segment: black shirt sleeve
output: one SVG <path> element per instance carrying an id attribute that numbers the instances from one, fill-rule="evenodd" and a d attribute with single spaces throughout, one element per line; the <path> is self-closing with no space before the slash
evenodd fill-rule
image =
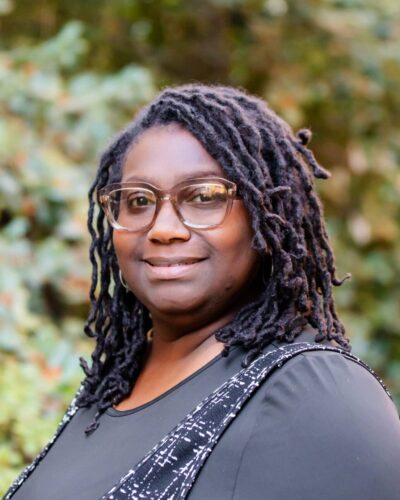
<path id="1" fill-rule="evenodd" d="M 260 389 L 263 393 L 255 423 L 250 437 L 243 452 L 235 483 L 233 499 L 315 500 L 400 500 L 400 423 L 396 408 L 376 379 L 364 368 L 336 353 L 309 352 L 298 356 L 279 371 Z"/>

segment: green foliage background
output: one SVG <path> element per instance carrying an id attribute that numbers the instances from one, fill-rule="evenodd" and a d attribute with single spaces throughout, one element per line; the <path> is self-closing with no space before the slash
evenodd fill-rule
<path id="1" fill-rule="evenodd" d="M 264 97 L 294 128 L 309 127 L 314 131 L 313 148 L 320 162 L 334 174 L 328 182 L 318 183 L 336 253 L 339 274 L 352 273 L 354 279 L 336 291 L 336 299 L 356 353 L 373 366 L 385 380 L 399 404 L 400 400 L 400 127 L 400 5 L 397 0 L 181 0 L 117 0 L 113 1 L 41 0 L 37 2 L 0 0 L 0 493 L 48 440 L 82 377 L 77 355 L 89 356 L 93 346 L 84 337 L 82 327 L 88 308 L 89 267 L 87 254 L 86 193 L 95 172 L 97 159 L 114 133 L 131 119 L 138 107 L 149 100 L 162 85 L 191 81 L 218 82 L 242 86 Z"/>

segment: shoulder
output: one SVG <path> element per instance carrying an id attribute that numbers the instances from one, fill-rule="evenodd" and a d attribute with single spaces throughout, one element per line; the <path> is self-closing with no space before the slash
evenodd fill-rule
<path id="1" fill-rule="evenodd" d="M 309 405 L 317 401 L 320 406 L 321 399 L 334 402 L 336 406 L 340 403 L 344 404 L 350 397 L 353 407 L 359 402 L 361 405 L 371 403 L 371 397 L 383 402 L 386 407 L 390 407 L 395 410 L 395 406 L 379 382 L 368 369 L 351 359 L 338 352 L 317 350 L 304 352 L 289 360 L 281 369 L 276 371 L 267 381 L 268 393 L 277 391 L 281 395 L 280 388 L 285 387 L 285 394 L 289 389 L 291 398 L 296 401 L 300 399 Z M 368 393 L 369 398 L 365 398 Z"/>
<path id="2" fill-rule="evenodd" d="M 400 481 L 398 470 L 400 463 L 400 424 L 396 407 L 377 380 L 368 370 L 339 353 L 324 351 L 311 351 L 296 356 L 275 372 L 270 377 L 261 387 L 258 396 L 258 416 L 244 452 L 237 483 L 238 498 L 245 493 L 242 489 L 250 480 L 255 489 L 253 499 L 268 485 L 276 495 L 271 494 L 271 498 L 306 498 L 310 500 L 317 498 L 332 499 L 343 498 L 362 499 L 395 499 L 395 491 L 400 491 Z"/>
<path id="3" fill-rule="evenodd" d="M 400 423 L 397 409 L 377 379 L 365 367 L 337 352 L 323 351 L 309 351 L 298 355 L 289 361 L 272 375 L 263 388 L 262 405 L 281 409 L 290 421 L 290 415 L 296 415 L 296 424 L 331 432 L 327 433 L 334 437 L 336 431 L 342 435 L 366 432 L 387 428 L 389 422 L 396 432 L 400 432 Z"/>

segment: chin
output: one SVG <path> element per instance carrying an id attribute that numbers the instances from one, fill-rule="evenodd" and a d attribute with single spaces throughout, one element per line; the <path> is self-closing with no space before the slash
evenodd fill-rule
<path id="1" fill-rule="evenodd" d="M 181 315 L 195 313 L 202 305 L 203 301 L 199 300 L 199 297 L 193 298 L 186 294 L 179 295 L 175 293 L 172 298 L 171 294 L 167 295 L 168 296 L 159 295 L 152 297 L 148 302 L 147 308 L 151 311 L 158 312 L 164 315 L 178 314 Z"/>

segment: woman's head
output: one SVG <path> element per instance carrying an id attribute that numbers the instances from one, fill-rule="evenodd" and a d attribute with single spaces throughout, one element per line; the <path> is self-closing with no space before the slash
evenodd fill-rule
<path id="1" fill-rule="evenodd" d="M 216 332 L 216 337 L 226 344 L 226 353 L 231 345 L 240 344 L 253 355 L 274 339 L 294 340 L 307 323 L 318 330 L 317 340 L 334 339 L 344 347 L 348 346 L 343 327 L 336 315 L 331 287 L 341 283 L 335 276 L 334 258 L 326 232 L 319 201 L 314 189 L 312 177 L 327 178 L 328 174 L 317 163 L 307 145 L 311 134 L 303 130 L 295 136 L 288 125 L 261 100 L 233 88 L 196 85 L 187 85 L 165 90 L 122 132 L 103 155 L 97 176 L 90 193 L 89 228 L 92 236 L 91 257 L 93 272 L 91 295 L 92 306 L 86 329 L 87 334 L 98 339 L 91 368 L 82 363 L 87 376 L 81 402 L 87 405 L 98 401 L 99 412 L 129 393 L 139 369 L 140 360 L 146 344 L 145 330 L 151 325 L 147 310 L 156 307 L 173 307 L 167 300 L 170 291 L 189 293 L 194 308 L 197 300 L 213 290 L 205 284 L 212 269 L 220 269 L 219 280 L 229 275 L 227 266 L 220 260 L 210 261 L 213 253 L 217 259 L 225 254 L 230 266 L 238 258 L 242 264 L 243 276 L 235 282 L 251 290 L 250 276 L 257 293 L 252 293 L 250 302 L 243 302 L 233 321 Z M 202 231 L 191 230 L 171 212 L 172 206 L 166 202 L 146 238 L 133 233 L 112 230 L 101 212 L 97 214 L 94 208 L 97 192 L 109 184 L 129 181 L 133 176 L 146 177 L 159 189 L 168 190 L 185 177 L 185 162 L 181 159 L 187 153 L 194 178 L 199 174 L 201 161 L 205 162 L 212 172 L 236 184 L 242 201 L 235 201 L 233 211 L 219 228 Z M 197 296 L 190 280 L 176 283 L 153 283 L 138 263 L 142 256 L 157 257 L 161 254 L 150 255 L 149 250 L 160 252 L 167 247 L 179 256 L 178 247 L 194 251 L 193 257 L 207 257 L 204 272 L 201 293 Z M 237 237 L 237 253 L 234 244 L 221 247 L 218 235 L 236 222 L 232 216 L 236 206 L 238 231 L 227 231 L 228 235 Z M 126 292 L 119 280 L 120 267 L 130 287 L 136 294 Z M 195 274 L 191 278 L 201 280 L 203 273 Z M 252 280 L 256 270 L 262 280 Z"/>
<path id="2" fill-rule="evenodd" d="M 235 195 L 234 184 L 224 179 L 225 175 L 219 164 L 190 132 L 175 124 L 159 126 L 153 126 L 144 132 L 128 150 L 123 162 L 121 183 L 114 185 L 105 205 L 115 213 L 114 223 L 113 244 L 122 274 L 130 290 L 152 315 L 153 323 L 158 318 L 164 323 L 170 324 L 176 335 L 208 325 L 222 316 L 229 316 L 251 298 L 251 288 L 254 284 L 256 271 L 260 266 L 261 256 L 251 247 L 252 231 L 247 211 L 242 200 Z M 161 195 L 171 202 L 157 202 L 157 192 Z M 121 223 L 126 230 L 121 230 Z"/>

